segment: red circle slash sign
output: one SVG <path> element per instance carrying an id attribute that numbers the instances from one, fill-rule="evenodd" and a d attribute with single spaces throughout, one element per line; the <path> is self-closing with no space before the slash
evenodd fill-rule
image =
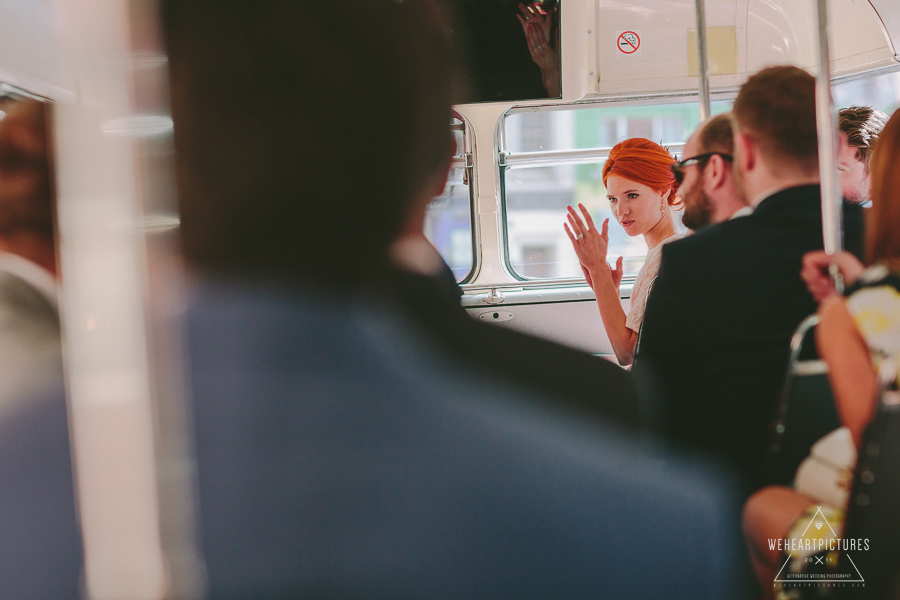
<path id="1" fill-rule="evenodd" d="M 640 46 L 640 39 L 638 35 L 631 31 L 626 31 L 619 35 L 617 42 L 618 48 L 620 51 L 626 54 L 631 54 L 637 51 Z"/>

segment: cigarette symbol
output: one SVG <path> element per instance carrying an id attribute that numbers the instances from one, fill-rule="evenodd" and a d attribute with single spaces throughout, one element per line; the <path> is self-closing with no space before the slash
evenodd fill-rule
<path id="1" fill-rule="evenodd" d="M 640 38 L 633 32 L 629 31 L 620 34 L 618 42 L 620 49 L 623 53 L 631 54 L 637 51 L 640 45 Z"/>

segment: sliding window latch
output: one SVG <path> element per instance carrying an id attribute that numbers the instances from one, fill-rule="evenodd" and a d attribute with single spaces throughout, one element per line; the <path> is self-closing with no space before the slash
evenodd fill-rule
<path id="1" fill-rule="evenodd" d="M 496 288 L 491 288 L 483 299 L 483 302 L 490 305 L 494 305 L 499 304 L 505 301 L 505 296 L 498 292 Z"/>

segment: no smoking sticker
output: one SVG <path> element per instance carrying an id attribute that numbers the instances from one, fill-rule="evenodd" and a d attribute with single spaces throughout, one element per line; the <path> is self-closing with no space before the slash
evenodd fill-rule
<path id="1" fill-rule="evenodd" d="M 632 30 L 618 31 L 616 45 L 619 53 L 627 55 L 640 55 L 641 40 L 640 33 Z"/>

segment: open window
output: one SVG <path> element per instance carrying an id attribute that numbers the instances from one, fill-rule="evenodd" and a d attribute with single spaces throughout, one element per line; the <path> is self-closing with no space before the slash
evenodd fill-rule
<path id="1" fill-rule="evenodd" d="M 602 180 L 602 169 L 611 148 L 619 141 L 634 137 L 644 137 L 663 144 L 675 155 L 680 154 L 683 144 L 699 123 L 699 110 L 696 101 L 663 104 L 630 104 L 574 106 L 513 109 L 506 114 L 501 123 L 500 173 L 506 258 L 509 271 L 520 279 L 531 280 L 583 278 L 581 269 L 563 228 L 567 206 L 582 203 L 587 207 L 598 227 L 604 219 L 610 218 L 610 261 L 623 255 L 625 278 L 635 276 L 643 264 L 648 249 L 642 237 L 629 237 L 614 220 Z M 713 114 L 730 110 L 732 100 L 718 100 L 712 104 Z"/>

